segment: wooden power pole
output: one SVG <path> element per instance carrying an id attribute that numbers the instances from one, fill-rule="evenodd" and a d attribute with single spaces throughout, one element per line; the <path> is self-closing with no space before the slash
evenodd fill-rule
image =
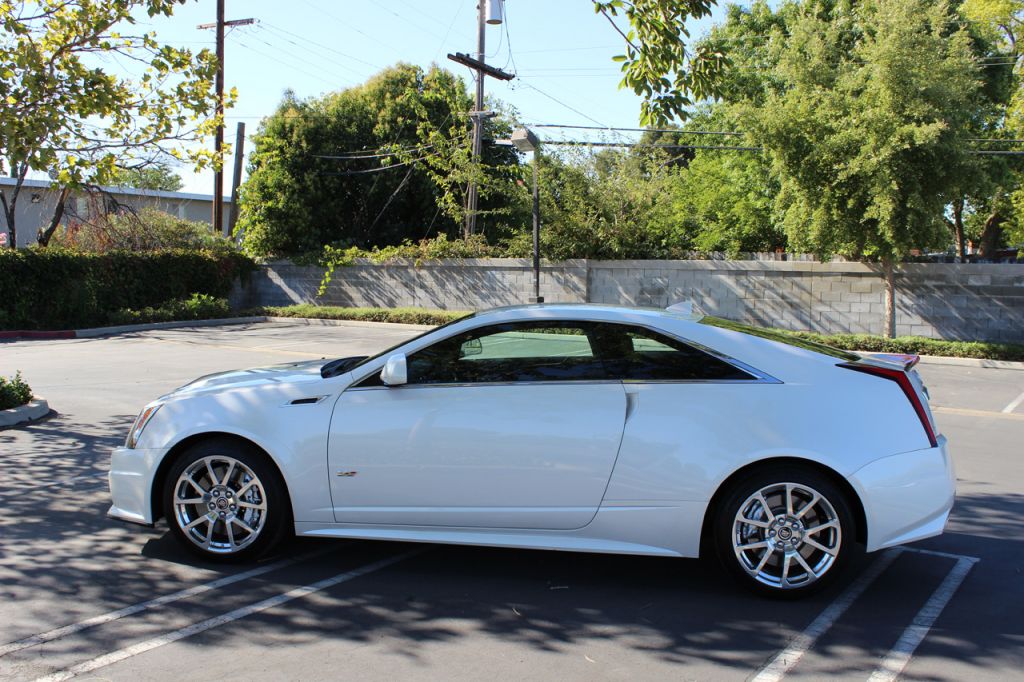
<path id="1" fill-rule="evenodd" d="M 479 0 L 478 11 L 478 35 L 477 50 L 475 59 L 463 53 L 447 54 L 448 59 L 464 65 L 476 71 L 476 90 L 475 109 L 471 114 L 473 126 L 473 133 L 471 150 L 473 162 L 478 164 L 482 155 L 483 141 L 483 122 L 489 112 L 484 112 L 484 77 L 489 76 L 502 80 L 511 80 L 516 76 L 485 64 L 485 28 L 488 23 L 500 23 L 500 0 Z M 464 229 L 465 237 L 476 233 L 478 194 L 477 183 L 472 179 L 467 189 L 467 211 Z M 489 5 L 498 1 L 498 9 L 496 15 Z M 488 9 L 492 10 L 492 17 L 488 18 Z"/>
<path id="2" fill-rule="evenodd" d="M 235 145 L 234 150 L 234 165 L 232 182 L 231 201 L 231 212 L 228 227 L 227 236 L 233 235 L 239 212 L 239 205 L 238 194 L 242 173 L 243 167 L 245 132 L 245 122 L 238 122 L 237 124 Z"/>
<path id="3" fill-rule="evenodd" d="M 217 0 L 217 7 L 216 22 L 212 24 L 201 24 L 196 28 L 203 29 L 215 28 L 216 36 L 216 51 L 217 67 L 215 79 L 216 101 L 216 115 L 221 119 L 215 131 L 214 149 L 216 158 L 216 165 L 214 171 L 214 184 L 212 210 L 212 223 L 214 232 L 226 236 L 230 233 L 225 228 L 223 218 L 223 199 L 224 189 L 223 166 L 223 152 L 224 76 L 224 31 L 226 26 L 236 26 L 252 24 L 256 21 L 252 18 L 237 20 L 225 21 L 225 0 Z"/>

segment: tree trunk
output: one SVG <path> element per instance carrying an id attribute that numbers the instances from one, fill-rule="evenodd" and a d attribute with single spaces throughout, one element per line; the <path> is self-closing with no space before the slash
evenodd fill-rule
<path id="1" fill-rule="evenodd" d="M 993 258 L 998 248 L 999 242 L 1002 235 L 1002 225 L 1004 218 L 998 212 L 993 211 L 986 220 L 980 241 L 979 250 L 979 256 L 983 258 Z"/>
<path id="2" fill-rule="evenodd" d="M 48 246 L 48 244 L 53 234 L 59 225 L 63 217 L 66 203 L 70 190 L 66 187 L 61 190 L 50 224 L 45 230 L 41 230 L 38 235 L 37 240 L 40 245 L 44 247 Z"/>
<path id="3" fill-rule="evenodd" d="M 884 335 L 888 338 L 894 338 L 895 334 L 895 287 L 894 264 L 892 258 L 885 258 L 882 260 L 883 268 L 883 273 L 885 284 L 885 330 Z"/>
<path id="4" fill-rule="evenodd" d="M 28 169 L 27 164 L 16 165 L 12 163 L 12 168 L 15 172 L 11 174 L 16 180 L 15 185 L 11 192 L 11 197 L 9 201 L 4 193 L 0 193 L 0 202 L 2 206 L 6 223 L 8 229 L 10 241 L 9 247 L 12 249 L 17 249 L 16 210 L 16 206 Z"/>
<path id="5" fill-rule="evenodd" d="M 13 212 L 9 210 L 9 208 L 6 196 L 1 190 L 0 193 L 0 206 L 2 206 L 3 213 L 8 230 L 9 243 L 6 245 L 13 250 L 16 246 L 16 234 L 13 222 Z"/>
<path id="6" fill-rule="evenodd" d="M 952 203 L 953 215 L 953 226 L 956 254 L 956 261 L 961 263 L 966 261 L 966 244 L 963 220 L 963 213 L 965 201 L 961 196 Z"/>

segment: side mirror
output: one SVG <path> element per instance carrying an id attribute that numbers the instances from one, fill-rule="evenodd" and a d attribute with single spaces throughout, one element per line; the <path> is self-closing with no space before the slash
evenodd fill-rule
<path id="1" fill-rule="evenodd" d="M 396 386 L 406 384 L 408 380 L 406 357 L 404 354 L 396 354 L 389 357 L 380 375 L 383 383 L 388 386 Z"/>

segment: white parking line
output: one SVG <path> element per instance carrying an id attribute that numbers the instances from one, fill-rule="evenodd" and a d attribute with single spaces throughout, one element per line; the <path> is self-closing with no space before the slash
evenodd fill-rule
<path id="1" fill-rule="evenodd" d="M 261 566 L 251 570 L 228 576 L 206 583 L 95 616 L 64 626 L 12 642 L 0 646 L 0 657 L 27 648 L 48 642 L 128 616 L 218 589 L 244 580 L 262 575 L 294 564 L 321 556 L 337 548 L 331 547 L 323 550 Z"/>
<path id="2" fill-rule="evenodd" d="M 1015 409 L 1023 403 L 1024 403 L 1024 391 L 1020 395 L 1005 407 L 1003 408 L 1002 413 L 1008 414 L 1013 413 Z"/>
<path id="3" fill-rule="evenodd" d="M 957 560 L 956 564 L 915 617 L 903 634 L 870 677 L 868 682 L 893 682 L 902 674 L 916 649 L 927 635 L 933 625 L 978 559 L 971 557 L 964 557 Z"/>
<path id="4" fill-rule="evenodd" d="M 95 658 L 37 679 L 36 682 L 61 682 L 135 656 L 174 642 L 309 595 L 390 566 L 425 551 L 417 549 L 399 555 L 380 560 L 334 576 L 263 600 L 179 629 L 165 634 Z"/>
<path id="5" fill-rule="evenodd" d="M 898 547 L 886 551 L 835 600 L 819 614 L 803 632 L 796 636 L 790 644 L 770 661 L 752 678 L 753 682 L 778 682 L 795 666 L 820 637 L 828 631 L 832 626 L 861 595 L 893 562 L 903 552 L 902 548 Z"/>

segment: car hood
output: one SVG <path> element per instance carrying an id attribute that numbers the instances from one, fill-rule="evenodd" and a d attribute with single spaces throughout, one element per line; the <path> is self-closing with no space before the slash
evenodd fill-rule
<path id="1" fill-rule="evenodd" d="M 287 383 L 292 384 L 322 380 L 320 369 L 326 361 L 321 359 L 222 372 L 203 376 L 175 390 L 165 397 L 182 397 L 191 394 L 245 387 L 249 388 L 262 385 L 276 385 Z"/>

